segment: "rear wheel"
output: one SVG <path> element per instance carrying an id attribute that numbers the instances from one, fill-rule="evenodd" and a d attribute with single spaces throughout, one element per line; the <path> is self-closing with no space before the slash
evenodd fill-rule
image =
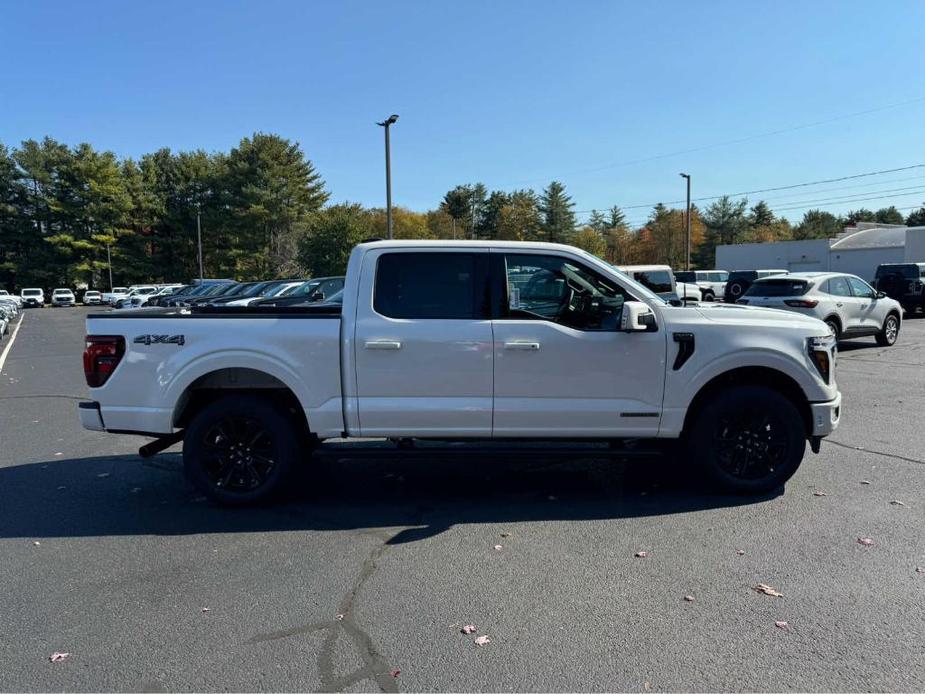
<path id="1" fill-rule="evenodd" d="M 900 326 L 898 317 L 894 314 L 889 314 L 885 320 L 882 329 L 876 336 L 876 341 L 879 346 L 893 346 L 898 338 Z"/>
<path id="2" fill-rule="evenodd" d="M 830 331 L 837 341 L 841 336 L 841 326 L 839 320 L 833 316 L 826 319 L 825 322 L 829 328 Z"/>
<path id="3" fill-rule="evenodd" d="M 741 494 L 761 494 L 780 488 L 797 470 L 805 453 L 806 434 L 802 417 L 794 404 L 778 392 L 764 386 L 739 386 L 720 391 L 710 400 L 694 420 L 687 436 L 691 455 L 711 485 L 725 492 Z"/>
<path id="4" fill-rule="evenodd" d="M 714 293 L 710 290 L 705 290 L 703 293 L 702 300 L 706 302 L 712 302 L 716 299 Z"/>
<path id="5" fill-rule="evenodd" d="M 278 495 L 289 478 L 300 456 L 298 427 L 284 411 L 259 396 L 229 395 L 209 404 L 194 417 L 185 432 L 183 449 L 184 465 L 187 475 L 197 489 L 213 501 L 230 505 L 247 505 L 267 501 Z"/>

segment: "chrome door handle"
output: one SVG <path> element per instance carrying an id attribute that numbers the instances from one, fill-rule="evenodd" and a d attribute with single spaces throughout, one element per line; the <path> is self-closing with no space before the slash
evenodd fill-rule
<path id="1" fill-rule="evenodd" d="M 401 342 L 389 340 L 374 340 L 365 342 L 365 348 L 375 350 L 397 350 L 401 348 Z"/>
<path id="2" fill-rule="evenodd" d="M 840 307 L 839 308 L 843 306 L 843 303 L 837 302 L 836 305 L 836 307 Z"/>
<path id="3" fill-rule="evenodd" d="M 513 342 L 504 342 L 504 348 L 508 350 L 533 351 L 538 351 L 540 348 L 540 342 L 535 342 L 513 341 Z"/>

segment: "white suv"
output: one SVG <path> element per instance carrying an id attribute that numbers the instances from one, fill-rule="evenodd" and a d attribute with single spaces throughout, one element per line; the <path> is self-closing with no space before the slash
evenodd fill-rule
<path id="1" fill-rule="evenodd" d="M 40 288 L 25 288 L 21 290 L 20 295 L 23 301 L 23 307 L 44 307 L 45 301 L 44 291 Z"/>
<path id="2" fill-rule="evenodd" d="M 615 266 L 619 270 L 669 302 L 699 302 L 702 297 L 701 289 L 696 285 L 684 282 L 678 281 L 671 268 L 667 265 L 631 265 L 627 266 Z"/>
<path id="3" fill-rule="evenodd" d="M 720 270 L 697 270 L 695 271 L 676 271 L 675 276 L 677 281 L 696 285 L 701 289 L 703 301 L 714 301 L 718 297 L 723 298 L 729 275 L 728 271 Z"/>
<path id="4" fill-rule="evenodd" d="M 737 303 L 793 311 L 816 317 L 826 322 L 837 339 L 874 336 L 880 346 L 892 346 L 896 342 L 901 326 L 902 307 L 898 302 L 875 290 L 865 281 L 854 275 L 838 273 L 813 273 L 805 272 L 756 280 Z"/>
<path id="5" fill-rule="evenodd" d="M 51 302 L 52 306 L 74 306 L 76 303 L 76 299 L 71 289 L 63 288 L 56 288 L 53 292 Z"/>

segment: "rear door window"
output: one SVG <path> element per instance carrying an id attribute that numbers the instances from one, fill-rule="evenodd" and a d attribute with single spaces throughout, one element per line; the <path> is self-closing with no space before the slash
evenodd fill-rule
<path id="1" fill-rule="evenodd" d="M 852 296 L 847 279 L 844 277 L 835 277 L 828 280 L 827 285 L 827 293 L 831 295 L 838 296 L 848 297 Z"/>
<path id="2" fill-rule="evenodd" d="M 402 252 L 382 254 L 377 262 L 374 298 L 374 310 L 383 316 L 399 319 L 476 319 L 488 317 L 487 265 L 488 253 L 444 252 Z"/>

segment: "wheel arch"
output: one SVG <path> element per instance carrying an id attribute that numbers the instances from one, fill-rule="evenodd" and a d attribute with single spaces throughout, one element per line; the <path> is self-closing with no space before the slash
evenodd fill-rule
<path id="1" fill-rule="evenodd" d="M 172 417 L 172 425 L 177 428 L 185 428 L 194 416 L 209 404 L 226 395 L 249 395 L 264 398 L 283 408 L 291 414 L 300 428 L 306 433 L 310 432 L 309 424 L 303 407 L 296 393 L 278 377 L 259 369 L 246 367 L 225 367 L 217 368 L 199 376 L 186 386 L 176 403 Z"/>
<path id="2" fill-rule="evenodd" d="M 724 390 L 738 386 L 759 385 L 777 391 L 793 403 L 798 410 L 808 435 L 812 433 L 812 414 L 808 399 L 797 381 L 782 371 L 767 366 L 748 366 L 731 369 L 715 376 L 701 387 L 692 400 L 685 415 L 682 432 L 687 432 L 692 422 L 708 401 Z"/>

